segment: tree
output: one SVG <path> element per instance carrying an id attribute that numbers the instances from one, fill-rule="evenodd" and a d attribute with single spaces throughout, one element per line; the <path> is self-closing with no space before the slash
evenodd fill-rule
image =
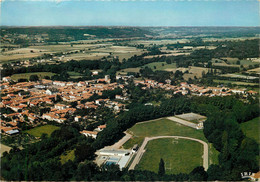
<path id="1" fill-rule="evenodd" d="M 38 81 L 39 79 L 38 75 L 31 75 L 29 79 L 31 81 Z"/>
<path id="2" fill-rule="evenodd" d="M 223 175 L 222 170 L 220 167 L 220 166 L 212 164 L 213 165 L 210 165 L 207 171 L 208 176 L 207 180 L 209 181 L 222 180 L 222 173 Z"/>
<path id="3" fill-rule="evenodd" d="M 203 167 L 201 166 L 199 166 L 193 169 L 193 170 L 189 175 L 189 179 L 192 181 L 205 181 L 207 180 L 207 176 L 208 176 L 206 172 L 205 172 Z"/>
<path id="4" fill-rule="evenodd" d="M 158 173 L 161 177 L 162 176 L 165 174 L 165 167 L 163 159 L 161 158 L 160 160 Z"/>
<path id="5" fill-rule="evenodd" d="M 90 145 L 86 144 L 83 144 L 81 145 L 77 147 L 76 146 L 75 154 L 76 158 L 80 161 L 83 161 L 87 159 L 90 160 L 94 159 L 95 155 L 95 151 Z"/>

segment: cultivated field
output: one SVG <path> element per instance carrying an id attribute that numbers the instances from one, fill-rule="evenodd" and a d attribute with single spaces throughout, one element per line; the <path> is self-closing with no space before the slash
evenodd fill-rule
<path id="1" fill-rule="evenodd" d="M 239 78 L 251 80 L 254 79 L 252 80 L 257 79 L 258 79 L 258 77 L 250 76 L 239 74 L 222 74 L 224 75 L 219 75 L 223 77 L 235 78 Z"/>
<path id="2" fill-rule="evenodd" d="M 240 64 L 238 65 L 243 65 L 244 67 L 248 67 L 250 65 L 255 65 L 259 64 L 259 63 L 249 60 L 240 60 L 237 58 L 232 58 L 226 57 L 228 58 L 221 58 L 223 59 L 227 59 L 227 61 L 228 63 L 233 65 L 237 65 L 237 61 L 239 60 Z"/>
<path id="3" fill-rule="evenodd" d="M 183 72 L 184 73 L 185 73 L 183 76 L 184 79 L 186 80 L 190 79 L 188 78 L 194 79 L 195 75 L 197 78 L 201 78 L 204 71 L 205 75 L 209 70 L 208 68 L 197 67 L 193 66 L 189 66 L 188 68 L 178 67 L 180 68 L 166 68 L 165 71 L 171 71 L 175 73 L 178 70 Z M 184 72 L 188 71 L 188 73 L 186 73 Z"/>
<path id="4" fill-rule="evenodd" d="M 143 40 L 131 41 L 130 44 L 142 44 L 146 46 L 150 46 L 154 44 L 159 45 L 174 44 L 178 43 L 177 42 L 181 43 L 185 43 L 190 41 L 187 39 L 174 39 L 176 40 L 170 39 L 165 39 L 163 40 Z"/>
<path id="5" fill-rule="evenodd" d="M 254 72 L 260 74 L 260 66 L 259 68 L 251 69 L 246 72 Z"/>
<path id="6" fill-rule="evenodd" d="M 59 129 L 61 127 L 59 127 L 52 125 L 43 125 L 45 126 L 41 126 L 28 130 L 26 130 L 25 133 L 27 133 L 36 137 L 42 137 L 40 136 L 44 133 L 48 135 L 49 136 L 50 136 L 52 132 Z"/>
<path id="7" fill-rule="evenodd" d="M 165 57 L 172 56 L 186 55 L 190 55 L 190 53 L 186 52 L 184 53 L 177 53 L 165 54 L 155 55 L 147 56 L 143 57 L 147 59 L 148 58 L 160 57 L 165 56 Z"/>
<path id="8" fill-rule="evenodd" d="M 165 161 L 166 174 L 190 173 L 194 168 L 198 166 L 202 166 L 203 162 L 202 158 L 203 152 L 203 145 L 197 142 L 183 139 L 177 139 L 167 138 L 165 139 L 158 139 L 149 141 L 146 147 L 146 151 L 143 156 L 140 162 L 136 167 L 137 170 L 146 170 L 153 171 L 157 173 L 159 168 L 159 163 L 161 158 Z"/>
<path id="9" fill-rule="evenodd" d="M 125 75 L 129 72 L 133 72 L 138 73 L 140 70 L 140 68 L 125 68 L 127 69 L 123 69 L 117 72 L 117 75 L 121 74 L 119 75 Z"/>
<path id="10" fill-rule="evenodd" d="M 21 48 L 5 52 L 0 55 L 1 62 L 10 61 L 8 60 L 26 59 L 41 56 L 46 53 L 47 54 L 61 52 L 65 54 L 63 60 L 65 61 L 73 59 L 76 60 L 80 60 L 85 59 L 94 60 L 111 55 L 111 56 L 118 57 L 120 61 L 124 58 L 127 59 L 135 55 L 140 55 L 147 51 L 142 49 L 138 49 L 134 47 L 122 46 L 115 46 L 111 43 L 100 43 L 96 41 L 95 42 L 87 42 L 80 44 L 71 44 L 74 42 L 68 43 L 61 43 L 61 42 L 57 45 L 49 45 L 35 46 L 31 46 L 27 48 Z M 75 53 L 76 50 L 79 53 Z"/>
<path id="11" fill-rule="evenodd" d="M 260 85 L 258 83 L 254 83 L 244 82 L 236 81 L 224 80 L 220 80 L 214 79 L 213 82 L 218 83 L 228 84 L 229 83 L 239 85 L 246 85 L 255 86 Z"/>
<path id="12" fill-rule="evenodd" d="M 12 80 L 17 81 L 19 80 L 17 79 L 25 79 L 29 80 L 30 76 L 33 75 L 38 75 L 38 76 L 40 80 L 44 78 L 45 76 L 49 76 L 50 77 L 54 75 L 55 75 L 55 73 L 47 72 L 33 72 L 31 73 L 27 73 L 15 74 L 11 76 Z"/>
<path id="13" fill-rule="evenodd" d="M 95 48 L 108 45 L 109 44 L 78 44 L 71 46 L 71 44 L 65 43 L 67 44 L 50 45 L 34 46 L 29 47 L 29 48 L 41 50 L 45 50 L 45 51 L 54 53 L 55 52 L 64 52 L 80 50 L 86 49 L 86 50 Z"/>

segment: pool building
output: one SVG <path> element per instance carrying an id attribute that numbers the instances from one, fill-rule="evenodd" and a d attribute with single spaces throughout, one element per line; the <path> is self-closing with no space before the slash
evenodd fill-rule
<path id="1" fill-rule="evenodd" d="M 112 149 L 102 149 L 100 150 L 99 150 L 97 159 L 96 160 L 96 161 L 99 166 L 103 164 L 109 165 L 114 164 L 119 165 L 120 170 L 121 170 L 125 167 L 126 167 L 132 156 L 132 154 L 131 150 L 124 150 L 116 149 L 118 150 Z"/>

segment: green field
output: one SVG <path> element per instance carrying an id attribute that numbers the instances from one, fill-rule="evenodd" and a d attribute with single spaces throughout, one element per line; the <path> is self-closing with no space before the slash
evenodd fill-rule
<path id="1" fill-rule="evenodd" d="M 33 75 L 38 75 L 38 76 L 40 80 L 44 78 L 45 76 L 49 76 L 50 77 L 54 75 L 55 75 L 55 73 L 47 72 L 35 72 L 31 73 L 27 73 L 15 74 L 11 76 L 12 80 L 18 81 L 18 79 L 28 79 L 29 81 L 30 76 Z"/>
<path id="2" fill-rule="evenodd" d="M 70 150 L 72 151 L 67 151 L 63 154 L 60 156 L 61 164 L 64 164 L 70 160 L 73 161 L 75 158 L 75 150 Z"/>
<path id="3" fill-rule="evenodd" d="M 52 132 L 60 128 L 61 127 L 59 127 L 52 125 L 43 125 L 45 126 L 41 126 L 28 130 L 25 131 L 25 132 L 36 137 L 42 137 L 40 136 L 44 133 L 48 135 L 49 136 L 50 136 Z"/>
<path id="4" fill-rule="evenodd" d="M 248 137 L 253 139 L 260 144 L 259 138 L 260 130 L 259 132 L 260 122 L 259 124 L 260 120 L 260 117 L 256 117 L 258 118 L 255 118 L 249 121 L 242 123 L 241 124 L 241 128 L 244 134 Z"/>
<path id="5" fill-rule="evenodd" d="M 69 74 L 70 78 L 75 78 L 75 79 L 79 78 L 83 76 L 81 73 L 75 72 L 66 72 Z"/>
<path id="6" fill-rule="evenodd" d="M 184 126 L 173 121 L 164 118 L 156 120 L 150 122 L 146 122 L 137 124 L 128 130 L 129 133 L 134 135 L 133 139 L 131 139 L 123 145 L 125 149 L 133 146 L 128 144 L 130 143 L 134 143 L 134 142 L 130 140 L 140 140 L 136 138 L 140 138 L 155 136 L 172 136 L 170 135 L 179 136 L 185 136 L 200 139 L 207 142 L 207 139 L 205 138 L 202 130 L 198 130 L 188 127 Z"/>
<path id="7" fill-rule="evenodd" d="M 150 63 L 143 66 L 142 66 L 143 68 L 147 66 L 148 67 L 150 68 L 154 71 L 159 70 L 171 69 L 176 68 L 176 63 L 167 64 L 166 62 L 153 62 L 155 63 Z M 155 68 L 156 66 L 156 70 Z"/>
<path id="8" fill-rule="evenodd" d="M 131 148 L 136 144 L 141 145 L 145 137 L 160 136 L 183 136 L 195 138 L 202 140 L 208 143 L 207 139 L 205 138 L 202 130 L 198 130 L 185 126 L 184 126 L 173 121 L 164 118 L 156 120 L 140 123 L 135 125 L 131 128 L 126 131 L 134 136 L 123 145 L 123 148 L 127 149 Z M 218 164 L 218 156 L 219 152 L 212 146 L 209 143 L 209 165 L 212 164 Z M 198 144 L 202 146 L 202 145 L 198 143 Z M 184 140 L 187 141 L 189 140 Z"/>
<path id="9" fill-rule="evenodd" d="M 240 65 L 244 65 L 242 66 L 247 67 L 250 65 L 256 65 L 260 63 L 255 62 L 250 61 L 252 60 L 238 60 L 240 61 Z M 231 59 L 227 61 L 229 62 L 228 63 L 232 64 L 237 65 L 237 60 L 235 59 Z"/>
<path id="10" fill-rule="evenodd" d="M 235 81 L 225 80 L 220 80 L 214 79 L 213 82 L 227 84 L 229 83 L 239 85 L 250 85 L 254 86 L 259 85 L 258 83 L 254 83 L 244 82 Z"/>
<path id="11" fill-rule="evenodd" d="M 155 140 L 149 141 L 146 147 L 146 151 L 143 156 L 140 162 L 135 169 L 153 171 L 157 173 L 158 171 L 160 158 L 164 159 L 166 171 L 167 174 L 190 173 L 195 167 L 203 165 L 203 161 L 202 157 L 203 153 L 203 145 L 197 142 L 188 140 L 181 139 L 175 140 L 177 139 L 159 139 Z"/>
<path id="12" fill-rule="evenodd" d="M 117 76 L 119 74 L 123 74 L 123 75 L 128 73 L 129 72 L 133 72 L 138 73 L 140 70 L 140 68 L 125 68 L 127 69 L 123 69 L 117 72 Z"/>

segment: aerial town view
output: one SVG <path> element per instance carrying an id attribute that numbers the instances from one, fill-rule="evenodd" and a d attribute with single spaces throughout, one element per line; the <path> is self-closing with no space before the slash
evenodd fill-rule
<path id="1" fill-rule="evenodd" d="M 0 81 L 1 93 L 0 107 L 1 137 L 0 143 L 1 155 L 0 180 L 5 181 L 260 181 L 259 159 L 260 139 L 259 81 L 260 67 L 259 44 L 259 1 L 227 1 L 223 0 L 207 1 L 123 1 L 117 0 L 105 1 L 55 1 L 32 1 L 6 0 L 1 2 L 0 31 L 0 65 L 1 77 Z"/>

